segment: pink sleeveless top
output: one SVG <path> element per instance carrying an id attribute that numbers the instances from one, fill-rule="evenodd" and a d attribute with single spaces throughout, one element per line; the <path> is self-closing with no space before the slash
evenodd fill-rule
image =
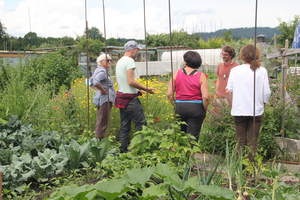
<path id="1" fill-rule="evenodd" d="M 175 81 L 176 100 L 191 101 L 203 100 L 201 90 L 201 85 L 199 81 L 200 80 L 201 72 L 199 71 L 194 75 L 188 75 L 183 73 L 182 69 L 179 69 Z"/>

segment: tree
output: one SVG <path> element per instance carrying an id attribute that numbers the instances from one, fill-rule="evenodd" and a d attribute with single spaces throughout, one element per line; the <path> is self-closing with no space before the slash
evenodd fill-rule
<path id="1" fill-rule="evenodd" d="M 4 47 L 5 45 L 4 43 L 8 41 L 9 36 L 6 32 L 6 28 L 7 29 L 1 21 L 0 19 L 0 49 L 5 49 Z M 1 48 L 2 46 L 3 48 Z"/>
<path id="2" fill-rule="evenodd" d="M 66 36 L 64 37 L 62 37 L 61 40 L 62 45 L 65 46 L 74 45 L 76 43 L 74 39 L 74 38 Z"/>
<path id="3" fill-rule="evenodd" d="M 102 42 L 106 41 L 105 40 L 103 36 L 102 37 L 102 33 L 98 28 L 94 27 L 92 27 L 88 29 L 88 37 L 91 39 L 96 40 L 100 40 Z M 86 33 L 86 30 L 84 30 L 84 37 Z"/>
<path id="4" fill-rule="evenodd" d="M 196 36 L 188 34 L 187 32 L 182 29 L 183 30 L 177 31 L 173 31 L 172 34 L 172 45 L 175 46 L 185 46 L 193 48 L 198 48 L 199 46 L 198 39 L 199 41 L 200 35 Z M 147 33 L 147 42 L 148 46 L 152 47 L 163 46 L 170 46 L 170 38 L 169 34 L 163 33 L 165 34 L 151 34 Z"/>
<path id="5" fill-rule="evenodd" d="M 232 37 L 231 36 L 233 33 L 231 29 L 227 30 L 229 31 L 224 31 L 223 33 L 224 37 L 227 42 L 231 42 L 232 41 Z"/>
<path id="6" fill-rule="evenodd" d="M 300 18 L 300 16 L 299 15 L 295 15 L 294 18 L 295 19 L 288 22 L 283 22 L 281 18 L 278 19 L 279 23 L 278 31 L 279 30 L 283 33 L 278 35 L 278 39 L 277 40 L 280 45 L 285 46 L 285 40 L 288 39 L 289 41 L 289 47 L 291 47 L 293 42 L 294 34 L 297 24 L 297 23 Z"/>
<path id="7" fill-rule="evenodd" d="M 99 40 L 89 39 L 88 40 L 88 48 L 89 56 L 95 58 L 97 58 L 100 54 L 102 50 L 102 49 L 105 45 L 104 43 Z M 81 37 L 79 40 L 79 47 L 82 52 L 86 52 L 86 39 L 85 37 Z"/>
<path id="8" fill-rule="evenodd" d="M 34 47 L 32 46 L 39 47 L 40 44 L 39 41 L 37 34 L 34 32 L 30 32 L 28 33 L 24 36 L 24 37 L 22 41 L 22 45 L 24 49 L 28 49 L 28 45 L 30 49 L 32 47 Z"/>

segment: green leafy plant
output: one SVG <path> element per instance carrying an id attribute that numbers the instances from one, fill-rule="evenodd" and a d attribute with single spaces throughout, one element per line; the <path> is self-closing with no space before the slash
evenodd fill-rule
<path id="1" fill-rule="evenodd" d="M 170 162 L 170 158 L 173 162 L 177 162 L 181 159 L 187 160 L 189 156 L 193 154 L 200 151 L 199 146 L 194 137 L 189 134 L 187 135 L 181 131 L 180 125 L 186 122 L 180 122 L 172 123 L 171 128 L 163 131 L 155 129 L 154 125 L 154 120 L 149 118 L 148 123 L 148 127 L 144 126 L 142 130 L 135 133 L 133 138 L 129 147 L 133 155 L 140 155 L 147 152 L 148 153 L 150 152 L 155 153 L 161 157 L 164 162 Z"/>
<path id="2" fill-rule="evenodd" d="M 105 158 L 108 153 L 109 150 L 111 150 L 112 146 L 111 146 L 109 138 L 105 138 L 102 140 L 101 141 L 97 138 L 92 138 L 94 139 L 89 139 L 88 142 L 90 145 L 91 152 L 93 153 L 95 162 L 97 162 L 101 163 L 104 158 Z M 115 147 L 110 153 L 116 151 Z"/>
<path id="3" fill-rule="evenodd" d="M 263 156 L 257 152 L 255 152 L 255 155 L 254 160 L 256 161 L 252 161 L 250 162 L 248 158 L 243 159 L 243 165 L 245 165 L 245 170 L 249 172 L 249 173 L 254 175 L 255 183 L 256 185 L 258 182 L 258 180 L 260 180 L 262 172 L 265 171 L 266 171 L 270 168 L 267 166 L 268 165 L 263 163 Z M 262 151 L 262 148 L 261 150 L 258 151 Z"/>
<path id="4" fill-rule="evenodd" d="M 69 145 L 62 145 L 59 147 L 60 153 L 68 157 L 68 161 L 67 166 L 70 170 L 74 170 L 77 169 L 81 161 L 87 157 L 90 151 L 90 143 L 86 143 L 81 146 L 78 142 L 72 139 Z"/>
<path id="5" fill-rule="evenodd" d="M 232 150 L 231 155 L 230 152 L 228 144 L 228 141 L 226 141 L 226 155 L 225 159 L 226 163 L 226 171 L 228 175 L 229 185 L 229 189 L 232 190 L 232 179 L 234 175 L 234 172 L 237 171 L 238 164 L 237 155 L 237 147 Z"/>

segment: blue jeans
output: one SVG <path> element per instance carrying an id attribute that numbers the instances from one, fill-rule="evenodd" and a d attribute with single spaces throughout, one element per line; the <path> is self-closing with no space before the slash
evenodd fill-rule
<path id="1" fill-rule="evenodd" d="M 139 102 L 138 98 L 134 98 L 136 99 L 132 99 L 124 109 L 120 108 L 121 126 L 119 134 L 119 140 L 121 143 L 121 153 L 126 153 L 128 152 L 127 147 L 127 138 L 131 128 L 131 121 L 133 121 L 138 129 L 138 130 L 142 130 L 142 126 L 143 126 L 147 125 L 141 104 Z"/>

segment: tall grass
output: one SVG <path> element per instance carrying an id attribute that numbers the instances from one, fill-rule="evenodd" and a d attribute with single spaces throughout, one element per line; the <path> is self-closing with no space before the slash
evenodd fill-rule
<path id="1" fill-rule="evenodd" d="M 19 65 L 11 68 L 7 71 L 7 81 L 3 88 L 1 104 L 5 106 L 5 110 L 0 113 L 0 117 L 7 120 L 9 119 L 10 115 L 16 115 L 24 122 L 33 123 L 38 116 L 33 115 L 39 108 L 46 106 L 45 105 L 49 99 L 49 94 L 47 91 L 48 86 L 45 84 L 37 84 L 34 86 L 30 87 L 28 83 L 28 79 L 26 71 L 26 67 L 21 66 L 23 65 Z"/>

